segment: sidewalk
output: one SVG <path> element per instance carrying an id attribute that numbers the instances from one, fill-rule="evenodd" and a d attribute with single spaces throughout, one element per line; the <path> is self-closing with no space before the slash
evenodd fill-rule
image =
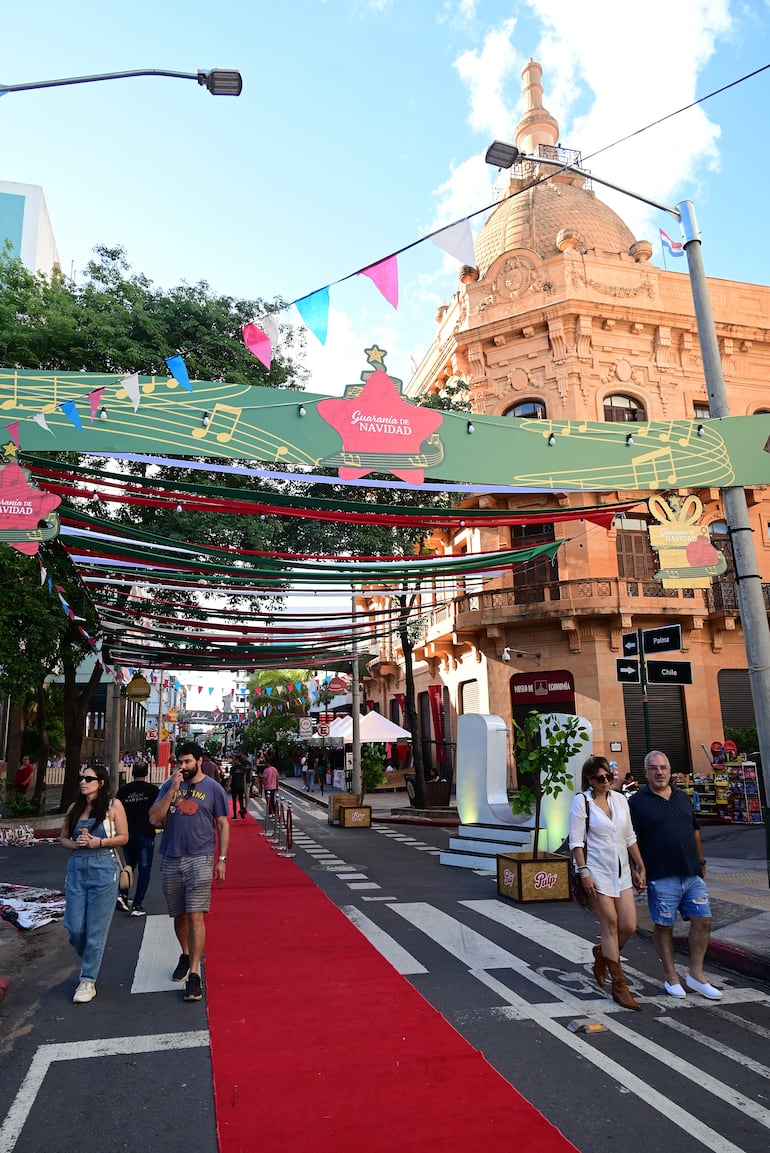
<path id="1" fill-rule="evenodd" d="M 770 983 L 770 887 L 767 868 L 764 826 L 704 826 L 701 831 L 708 864 L 707 878 L 712 914 L 712 928 L 707 960 L 744 975 Z M 378 790 L 365 796 L 365 803 L 372 806 L 372 820 L 409 824 L 430 824 L 453 828 L 459 821 L 456 808 L 436 810 L 419 810 L 411 808 L 405 791 Z M 324 796 L 318 791 L 306 793 L 301 779 L 281 778 L 280 785 L 284 793 L 295 794 L 326 808 L 330 789 Z M 645 898 L 637 901 L 638 932 L 650 938 L 653 930 Z M 687 953 L 687 926 L 678 920 L 674 938 L 677 951 Z"/>

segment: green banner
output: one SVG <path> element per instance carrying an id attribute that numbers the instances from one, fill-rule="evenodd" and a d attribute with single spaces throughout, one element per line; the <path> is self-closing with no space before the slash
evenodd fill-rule
<path id="1" fill-rule="evenodd" d="M 460 483 L 503 485 L 561 491 L 657 490 L 767 484 L 770 480 L 770 413 L 713 420 L 623 423 L 521 419 L 440 412 L 412 404 L 400 394 L 398 384 L 381 369 L 369 375 L 364 383 L 347 386 L 345 397 L 325 397 L 303 392 L 217 382 L 193 381 L 191 392 L 167 377 L 118 378 L 96 374 L 9 370 L 0 370 L 0 441 L 5 441 L 6 457 L 23 452 L 70 451 L 103 455 L 129 452 L 160 455 L 207 456 L 281 463 L 294 467 L 335 468 L 343 479 L 388 472 L 419 485 L 425 477 Z"/>

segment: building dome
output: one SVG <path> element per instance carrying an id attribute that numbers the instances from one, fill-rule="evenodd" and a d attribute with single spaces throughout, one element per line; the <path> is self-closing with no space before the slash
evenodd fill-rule
<path id="1" fill-rule="evenodd" d="M 543 106 L 540 64 L 530 60 L 523 71 L 525 112 L 515 131 L 515 145 L 528 159 L 516 163 L 510 183 L 500 202 L 484 223 L 475 241 L 475 251 L 479 272 L 482 277 L 496 259 L 505 253 L 521 248 L 529 250 L 545 260 L 570 247 L 582 252 L 595 251 L 602 254 L 628 253 L 636 241 L 633 233 L 615 212 L 595 196 L 584 177 L 555 169 L 554 163 L 570 163 L 579 167 L 579 155 L 558 146 L 559 124 Z M 537 158 L 551 160 L 551 164 L 539 163 Z"/>

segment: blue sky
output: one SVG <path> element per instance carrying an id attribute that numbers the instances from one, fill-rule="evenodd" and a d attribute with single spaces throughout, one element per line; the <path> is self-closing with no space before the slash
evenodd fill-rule
<path id="1" fill-rule="evenodd" d="M 363 276 L 336 287 L 333 282 L 492 202 L 495 172 L 482 162 L 492 138 L 510 139 L 522 111 L 520 70 L 531 55 L 544 65 L 545 104 L 560 123 L 562 145 L 579 150 L 595 174 L 667 203 L 692 198 L 703 234 L 705 267 L 710 276 L 769 283 L 766 208 L 769 158 L 763 127 L 770 93 L 770 70 L 620 145 L 621 138 L 770 62 L 769 3 L 727 0 L 508 0 L 221 0 L 134 0 L 129 7 L 86 1 L 32 0 L 4 11 L 0 79 L 4 84 L 147 67 L 193 72 L 214 66 L 238 68 L 245 79 L 241 98 L 214 98 L 190 81 L 142 79 L 7 95 L 0 101 L 0 179 L 43 185 L 64 271 L 79 273 L 96 244 L 122 244 L 133 268 L 163 287 L 206 280 L 219 293 L 290 301 L 331 283 L 330 333 L 326 346 L 306 336 L 312 392 L 338 392 L 365 367 L 363 349 L 375 341 L 389 351 L 388 369 L 405 379 L 431 342 L 435 310 L 456 289 L 458 265 L 429 242 L 400 257 L 400 307 L 395 312 Z M 598 189 L 635 231 L 658 247 L 658 227 L 677 237 L 675 221 Z M 300 323 L 294 308 L 285 318 Z"/>

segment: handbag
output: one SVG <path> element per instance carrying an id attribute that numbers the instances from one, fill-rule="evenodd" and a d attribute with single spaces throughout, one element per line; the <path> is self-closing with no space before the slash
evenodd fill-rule
<path id="1" fill-rule="evenodd" d="M 591 905 L 591 900 L 583 884 L 582 878 L 573 860 L 573 867 L 570 873 L 570 886 L 572 898 L 582 907 L 590 909 Z M 587 839 L 590 817 L 590 812 L 587 799 L 584 795 L 584 799 L 586 810 L 586 817 L 584 841 L 584 859 L 587 860 Z"/>
<path id="2" fill-rule="evenodd" d="M 133 883 L 133 867 L 126 862 L 123 854 L 122 847 L 115 846 L 111 849 L 117 861 L 119 868 L 119 891 L 124 892 L 128 891 L 131 887 Z M 116 836 L 116 828 L 110 811 L 105 821 L 109 836 Z"/>

